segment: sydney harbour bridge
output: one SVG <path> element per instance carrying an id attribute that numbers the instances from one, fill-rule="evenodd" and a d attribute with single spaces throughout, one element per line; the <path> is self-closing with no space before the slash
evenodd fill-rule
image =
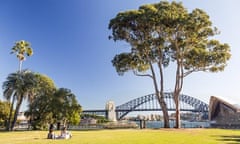
<path id="1" fill-rule="evenodd" d="M 125 103 L 115 107 L 114 110 L 116 114 L 116 119 L 119 120 L 123 119 L 126 115 L 132 112 L 139 111 L 139 112 L 144 111 L 162 111 L 162 110 L 155 94 L 149 94 L 129 101 Z M 208 115 L 209 107 L 207 106 L 209 105 L 204 102 L 196 98 L 187 95 L 181 94 L 179 98 L 180 104 L 180 111 L 183 112 L 194 112 L 199 113 L 203 115 Z M 173 93 L 169 92 L 165 92 L 164 95 L 164 99 L 167 105 L 168 112 L 169 111 L 175 111 L 176 107 L 173 98 Z M 84 115 L 85 114 L 89 114 L 102 115 L 106 117 L 107 118 L 110 112 L 106 109 L 98 110 L 100 109 L 97 110 L 83 110 Z"/>

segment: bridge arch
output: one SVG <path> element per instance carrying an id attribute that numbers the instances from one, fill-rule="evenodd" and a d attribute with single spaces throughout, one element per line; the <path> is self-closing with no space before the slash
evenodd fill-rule
<path id="1" fill-rule="evenodd" d="M 156 94 L 149 94 L 129 101 L 123 104 L 116 107 L 117 119 L 121 119 L 129 113 L 133 111 L 161 111 L 161 108 L 157 100 Z M 180 111 L 189 111 L 203 113 L 208 113 L 208 104 L 200 100 L 193 97 L 187 95 L 181 94 L 179 98 L 180 102 Z M 164 99 L 167 105 L 168 112 L 169 111 L 175 111 L 175 104 L 173 98 L 173 93 L 169 92 L 165 92 L 164 95 Z"/>

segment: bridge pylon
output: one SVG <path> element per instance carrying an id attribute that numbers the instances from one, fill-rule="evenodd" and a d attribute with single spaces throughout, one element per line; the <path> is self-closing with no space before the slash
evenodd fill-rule
<path id="1" fill-rule="evenodd" d="M 108 101 L 106 104 L 106 108 L 105 106 L 106 112 L 106 118 L 110 121 L 117 121 L 116 114 L 115 108 L 116 109 L 115 105 L 113 101 Z"/>

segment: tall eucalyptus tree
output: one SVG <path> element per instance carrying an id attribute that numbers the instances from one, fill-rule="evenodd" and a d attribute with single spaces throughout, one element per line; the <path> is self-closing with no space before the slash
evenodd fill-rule
<path id="1" fill-rule="evenodd" d="M 171 64 L 175 66 L 175 73 L 172 77 L 175 84 L 173 94 L 176 107 L 176 128 L 180 128 L 180 117 L 179 96 L 183 86 L 183 81 L 185 77 L 194 72 L 204 71 L 205 72 L 214 72 L 223 71 L 227 64 L 227 62 L 231 57 L 229 44 L 221 43 L 217 40 L 214 39 L 214 35 L 219 34 L 217 28 L 213 27 L 209 17 L 206 12 L 200 9 L 195 9 L 190 12 L 181 4 L 183 3 L 162 1 L 158 3 L 140 6 L 138 10 L 132 10 L 118 13 L 116 17 L 112 19 L 109 24 L 109 29 L 112 29 L 112 35 L 108 37 L 116 41 L 124 41 L 130 44 L 131 48 L 129 52 L 124 52 L 116 55 L 112 61 L 113 65 L 118 73 L 121 75 L 128 71 L 133 71 L 136 76 L 145 76 L 150 77 L 153 81 L 155 91 L 163 112 L 165 127 L 169 127 L 168 116 L 166 104 L 163 98 L 164 86 L 164 76 L 168 74 L 163 73 L 163 68 L 167 67 Z"/>
<path id="2" fill-rule="evenodd" d="M 151 5 L 144 6 L 140 6 L 139 10 L 134 10 L 118 13 L 116 17 L 112 19 L 109 24 L 109 29 L 112 29 L 112 34 L 109 38 L 115 40 L 113 41 L 121 40 L 125 41 L 130 44 L 131 48 L 130 52 L 125 52 L 116 55 L 112 61 L 113 65 L 116 69 L 119 75 L 123 75 L 126 71 L 132 71 L 137 76 L 141 76 L 148 77 L 152 80 L 155 92 L 159 103 L 163 111 L 164 125 L 165 128 L 169 128 L 169 117 L 166 103 L 164 100 L 164 85 L 163 68 L 168 65 L 168 58 L 165 53 L 166 51 L 163 46 L 164 38 L 160 38 L 156 30 L 158 21 L 158 15 L 153 13 L 157 10 Z"/>

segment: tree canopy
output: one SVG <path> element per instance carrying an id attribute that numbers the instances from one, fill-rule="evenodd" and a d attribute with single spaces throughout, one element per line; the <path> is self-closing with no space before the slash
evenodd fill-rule
<path id="1" fill-rule="evenodd" d="M 77 100 L 75 95 L 72 93 L 70 89 L 62 88 L 56 88 L 56 87 L 53 80 L 47 76 L 38 73 L 36 75 L 38 82 L 38 84 L 35 97 L 34 98 L 29 104 L 29 108 L 25 113 L 26 116 L 31 117 L 31 124 L 34 130 L 35 129 L 47 129 L 49 124 L 54 123 L 61 121 L 64 125 L 69 124 L 77 124 L 81 121 L 80 120 L 81 107 Z"/>
<path id="2" fill-rule="evenodd" d="M 160 104 L 164 111 L 163 91 L 164 87 L 163 83 L 165 74 L 163 72 L 163 68 L 167 67 L 171 64 L 175 66 L 175 73 L 172 77 L 175 84 L 173 93 L 176 106 L 176 127 L 180 127 L 179 118 L 180 120 L 179 109 L 179 95 L 182 89 L 184 77 L 194 72 L 204 71 L 205 72 L 214 72 L 223 71 L 227 64 L 227 62 L 231 57 L 229 44 L 222 43 L 215 39 L 215 35 L 220 34 L 216 27 L 212 26 L 212 23 L 208 14 L 202 10 L 197 8 L 190 12 L 181 4 L 183 3 L 162 1 L 154 4 L 141 5 L 138 10 L 132 10 L 118 13 L 115 18 L 110 20 L 109 27 L 112 31 L 112 34 L 108 37 L 116 41 L 125 41 L 131 46 L 130 51 L 118 54 L 113 58 L 112 62 L 117 72 L 121 75 L 129 71 L 133 71 L 135 75 L 142 76 L 148 76 L 153 80 L 154 88 Z M 157 80 L 156 74 L 158 74 L 160 80 Z M 169 117 L 166 112 L 163 117 Z M 165 119 L 165 123 L 167 123 L 168 119 Z"/>
<path id="3" fill-rule="evenodd" d="M 81 107 L 78 103 L 76 99 L 76 96 L 72 93 L 70 89 L 64 88 L 60 88 L 54 93 L 53 97 L 52 106 L 52 111 L 54 115 L 54 118 L 56 118 L 56 120 L 61 120 L 63 121 L 63 125 L 66 125 L 67 123 L 74 124 L 79 124 L 80 120 Z M 59 107 L 62 107 L 60 110 Z"/>
<path id="4" fill-rule="evenodd" d="M 52 123 L 53 122 L 51 109 L 53 93 L 55 92 L 57 88 L 56 87 L 53 80 L 47 76 L 39 73 L 37 73 L 35 74 L 37 81 L 36 91 L 33 99 L 29 102 L 28 109 L 25 113 L 26 116 L 30 117 L 30 123 L 33 129 L 45 129 L 48 127 L 48 123 Z"/>
<path id="5" fill-rule="evenodd" d="M 80 120 L 81 107 L 77 100 L 75 95 L 71 91 L 70 89 L 62 88 L 58 89 L 55 85 L 53 80 L 47 76 L 39 73 L 35 73 L 28 70 L 22 70 L 21 72 L 13 73 L 9 74 L 6 81 L 3 83 L 4 97 L 9 101 L 14 95 L 17 101 L 16 108 L 10 129 L 13 129 L 15 125 L 20 106 L 21 106 L 23 99 L 27 99 L 28 103 L 28 109 L 25 114 L 30 120 L 30 124 L 33 129 L 47 129 L 49 124 L 58 122 L 60 121 L 65 124 L 79 124 Z M 10 105 L 13 106 L 13 104 Z"/>
<path id="6" fill-rule="evenodd" d="M 32 56 L 33 54 L 33 49 L 31 48 L 31 44 L 28 42 L 24 40 L 19 40 L 21 41 L 17 41 L 11 50 L 11 52 L 9 53 L 13 54 L 15 53 L 19 61 L 19 70 L 20 72 L 22 67 L 22 63 L 26 58 L 26 56 Z"/>

